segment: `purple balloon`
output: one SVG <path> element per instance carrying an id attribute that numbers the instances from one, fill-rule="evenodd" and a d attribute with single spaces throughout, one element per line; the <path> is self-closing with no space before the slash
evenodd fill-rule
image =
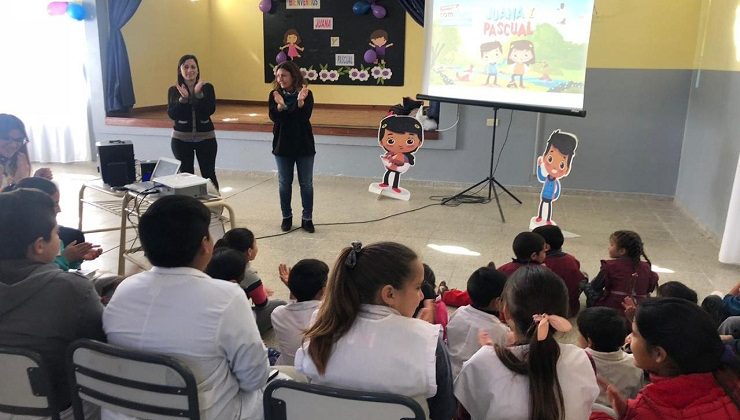
<path id="1" fill-rule="evenodd" d="M 376 52 L 372 49 L 368 49 L 364 54 L 363 58 L 366 63 L 371 64 L 375 63 L 377 60 L 377 56 Z"/>
<path id="2" fill-rule="evenodd" d="M 272 8 L 272 1 L 270 0 L 261 0 L 259 4 L 259 9 L 264 13 L 269 13 Z"/>
<path id="3" fill-rule="evenodd" d="M 281 51 L 281 52 L 277 54 L 276 59 L 277 64 L 279 64 L 288 60 L 288 57 L 285 52 Z"/>
<path id="4" fill-rule="evenodd" d="M 386 10 L 383 6 L 374 4 L 371 7 L 373 15 L 377 18 L 380 19 L 384 18 L 386 15 Z"/>
<path id="5" fill-rule="evenodd" d="M 56 16 L 65 14 L 67 12 L 68 2 L 50 2 L 47 7 L 47 13 L 51 16 Z"/>

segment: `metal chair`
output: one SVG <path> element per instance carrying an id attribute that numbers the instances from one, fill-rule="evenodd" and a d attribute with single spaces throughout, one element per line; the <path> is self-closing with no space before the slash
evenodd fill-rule
<path id="1" fill-rule="evenodd" d="M 198 394 L 196 381 L 190 370 L 182 363 L 168 356 L 131 350 L 87 339 L 81 339 L 72 343 L 67 352 L 67 368 L 72 395 L 72 403 L 76 420 L 83 420 L 82 404 L 83 400 L 106 409 L 135 417 L 151 419 L 169 419 L 178 418 L 199 419 Z"/>
<path id="2" fill-rule="evenodd" d="M 59 407 L 52 386 L 48 369 L 38 353 L 27 349 L 7 347 L 0 347 L 0 377 L 3 383 L 0 387 L 0 412 L 21 415 L 49 417 L 53 420 L 59 420 Z"/>
<path id="3" fill-rule="evenodd" d="M 263 397 L 265 420 L 316 420 L 335 419 L 376 420 L 415 419 L 422 420 L 426 418 L 423 409 L 417 401 L 409 397 L 393 394 L 345 390 L 321 385 L 300 383 L 287 380 L 276 380 L 269 383 L 264 392 Z"/>

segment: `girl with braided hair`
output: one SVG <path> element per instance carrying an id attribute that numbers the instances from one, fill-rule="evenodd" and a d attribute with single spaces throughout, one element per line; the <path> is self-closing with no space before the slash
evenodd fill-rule
<path id="1" fill-rule="evenodd" d="M 658 283 L 658 275 L 651 270 L 651 262 L 645 253 L 642 240 L 636 232 L 625 230 L 620 230 L 613 233 L 610 237 L 610 244 L 608 250 L 611 260 L 602 260 L 600 272 L 587 287 L 586 294 L 588 301 L 588 306 L 604 306 L 613 308 L 624 314 L 625 304 L 630 307 L 649 296 L 656 288 Z"/>

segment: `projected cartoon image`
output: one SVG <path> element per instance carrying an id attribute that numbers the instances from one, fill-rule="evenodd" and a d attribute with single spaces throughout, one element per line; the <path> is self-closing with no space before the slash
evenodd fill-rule
<path id="1" fill-rule="evenodd" d="M 385 59 L 386 49 L 391 47 L 395 44 L 391 43 L 388 43 L 389 38 L 388 34 L 385 30 L 379 29 L 372 32 L 370 36 L 370 41 L 369 46 L 373 48 L 376 57 L 375 64 L 385 64 Z"/>
<path id="2" fill-rule="evenodd" d="M 507 63 L 511 65 L 511 80 L 506 86 L 510 88 L 515 88 L 517 87 L 515 79 L 518 75 L 519 81 L 519 87 L 524 89 L 523 76 L 527 71 L 529 66 L 535 62 L 535 54 L 534 45 L 529 40 L 518 40 L 511 43 L 507 61 Z"/>
<path id="3" fill-rule="evenodd" d="M 286 53 L 289 60 L 293 61 L 297 58 L 301 57 L 299 51 L 303 52 L 305 48 L 298 45 L 301 41 L 300 35 L 298 33 L 295 29 L 288 29 L 285 33 L 283 37 L 284 45 L 280 47 L 280 51 L 287 49 Z"/>
<path id="4" fill-rule="evenodd" d="M 369 187 L 369 191 L 376 194 L 407 201 L 410 199 L 410 191 L 400 187 L 400 176 L 408 171 L 415 163 L 415 154 L 423 144 L 423 129 L 421 124 L 415 117 L 398 115 L 391 115 L 381 120 L 378 132 L 379 145 L 386 152 L 380 158 L 383 166 L 386 170 L 381 183 L 372 183 Z"/>
<path id="5" fill-rule="evenodd" d="M 430 36 L 428 52 L 429 64 L 424 93 L 433 96 L 582 110 L 587 57 L 594 0 L 569 0 L 564 2 L 548 0 L 469 0 L 462 2 L 435 0 L 426 4 L 431 8 Z"/>
<path id="6" fill-rule="evenodd" d="M 577 137 L 571 133 L 564 132 L 558 129 L 554 131 L 549 137 L 545 151 L 537 160 L 537 178 L 543 185 L 537 216 L 533 217 L 530 221 L 530 229 L 539 226 L 557 224 L 552 220 L 553 204 L 561 195 L 561 186 L 560 179 L 568 176 L 572 168 L 573 160 L 578 143 Z"/>
<path id="7" fill-rule="evenodd" d="M 486 42 L 480 45 L 480 49 L 481 57 L 484 61 L 486 72 L 486 80 L 483 86 L 488 86 L 493 75 L 493 86 L 498 86 L 498 65 L 500 64 L 503 53 L 503 48 L 500 42 L 496 41 L 491 42 Z"/>

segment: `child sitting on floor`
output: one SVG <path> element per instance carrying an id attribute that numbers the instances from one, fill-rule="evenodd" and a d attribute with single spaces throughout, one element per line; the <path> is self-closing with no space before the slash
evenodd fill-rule
<path id="1" fill-rule="evenodd" d="M 632 355 L 625 353 L 620 349 L 630 331 L 629 322 L 615 309 L 603 307 L 586 308 L 578 315 L 577 324 L 579 329 L 578 346 L 586 349 L 593 361 L 598 375 L 615 386 L 624 395 L 632 399 L 644 385 L 643 374 L 642 370 L 636 367 Z M 596 402 L 606 406 L 610 405 L 606 392 L 602 390 Z"/>
<path id="2" fill-rule="evenodd" d="M 613 233 L 610 237 L 610 244 L 608 250 L 611 260 L 601 260 L 601 270 L 591 283 L 586 285 L 585 290 L 588 306 L 605 306 L 613 308 L 624 314 L 625 298 L 629 298 L 637 303 L 646 298 L 658 285 L 658 275 L 651 270 L 651 264 L 644 251 L 643 243 L 640 237 L 635 231 L 620 230 Z M 641 261 L 642 256 L 646 261 Z"/>
<path id="3" fill-rule="evenodd" d="M 486 331 L 489 337 L 496 343 L 505 347 L 507 336 L 511 329 L 499 319 L 499 314 L 501 303 L 500 297 L 506 282 L 506 275 L 492 268 L 482 267 L 471 274 L 467 283 L 467 291 L 472 301 L 471 305 L 462 306 L 452 314 L 447 328 L 448 334 L 448 345 L 452 367 L 453 378 L 459 373 L 464 362 L 468 360 L 481 346 L 479 340 L 479 331 Z"/>
<path id="4" fill-rule="evenodd" d="M 287 285 L 292 296 L 296 301 L 276 308 L 272 313 L 271 318 L 281 355 L 277 362 L 278 365 L 284 365 L 293 366 L 296 350 L 301 346 L 303 334 L 309 327 L 312 315 L 318 308 L 323 296 L 329 271 L 329 267 L 322 261 L 314 259 L 299 260 L 289 271 L 285 266 L 281 265 L 281 277 L 283 272 L 287 272 Z"/>
<path id="5" fill-rule="evenodd" d="M 595 374 L 586 352 L 574 345 L 557 343 L 554 336 L 556 331 L 565 332 L 572 328 L 566 317 L 568 308 L 567 290 L 561 278 L 545 267 L 527 263 L 508 278 L 502 296 L 503 304 L 502 313 L 514 335 L 515 345 L 511 347 L 502 347 L 489 341 L 465 363 L 454 384 L 454 394 L 472 419 L 587 419 L 599 392 Z"/>
<path id="6" fill-rule="evenodd" d="M 473 304 L 468 294 L 467 290 L 451 289 L 447 286 L 446 282 L 442 280 L 437 290 L 437 294 L 442 302 L 444 302 L 447 306 L 460 307 Z M 496 269 L 496 264 L 492 261 L 488 263 L 487 268 Z"/>
<path id="7" fill-rule="evenodd" d="M 223 237 L 216 242 L 214 248 L 227 247 L 243 253 L 247 262 L 243 277 L 239 283 L 242 288 L 254 304 L 253 308 L 259 331 L 262 336 L 272 328 L 271 321 L 271 314 L 274 309 L 281 305 L 285 305 L 285 301 L 274 299 L 269 299 L 273 292 L 264 286 L 257 272 L 250 267 L 250 262 L 256 258 L 258 251 L 257 243 L 253 233 L 249 229 L 243 228 L 235 228 L 226 232 Z"/>
<path id="8" fill-rule="evenodd" d="M 245 269 L 247 262 L 243 254 L 231 248 L 223 247 L 214 249 L 213 255 L 205 270 L 206 274 L 213 278 L 228 281 L 237 284 L 241 282 L 244 276 Z M 267 352 L 270 365 L 276 365 L 281 352 L 273 348 L 268 347 Z"/>
<path id="9" fill-rule="evenodd" d="M 542 236 L 533 232 L 521 232 L 515 238 L 512 245 L 512 248 L 516 257 L 510 262 L 498 267 L 498 271 L 502 272 L 507 276 L 509 276 L 522 266 L 531 264 L 536 265 L 542 265 L 546 258 L 547 244 Z"/>
<path id="10" fill-rule="evenodd" d="M 636 366 L 650 373 L 651 383 L 643 388 L 634 399 L 627 400 L 612 384 L 605 384 L 613 407 L 621 419 L 740 419 L 739 401 L 737 395 L 739 385 L 736 355 L 727 353 L 709 315 L 695 304 L 679 298 L 646 299 L 638 307 L 632 330 L 631 346 Z"/>
<path id="11" fill-rule="evenodd" d="M 569 300 L 569 311 L 568 316 L 572 317 L 576 315 L 580 308 L 579 297 L 581 293 L 580 284 L 587 278 L 580 269 L 580 262 L 573 255 L 563 252 L 562 248 L 564 241 L 564 237 L 560 228 L 556 225 L 546 225 L 535 228 L 533 232 L 542 236 L 547 244 L 549 249 L 546 254 L 544 264 L 550 269 L 561 277 L 565 283 L 568 290 Z"/>
<path id="12" fill-rule="evenodd" d="M 423 298 L 414 314 L 414 318 L 422 319 L 432 324 L 436 324 L 441 325 L 443 332 L 443 336 L 446 340 L 447 334 L 446 330 L 449 320 L 448 313 L 446 304 L 436 295 L 436 277 L 433 271 L 429 265 L 424 262 L 424 279 L 421 290 L 422 290 Z"/>

